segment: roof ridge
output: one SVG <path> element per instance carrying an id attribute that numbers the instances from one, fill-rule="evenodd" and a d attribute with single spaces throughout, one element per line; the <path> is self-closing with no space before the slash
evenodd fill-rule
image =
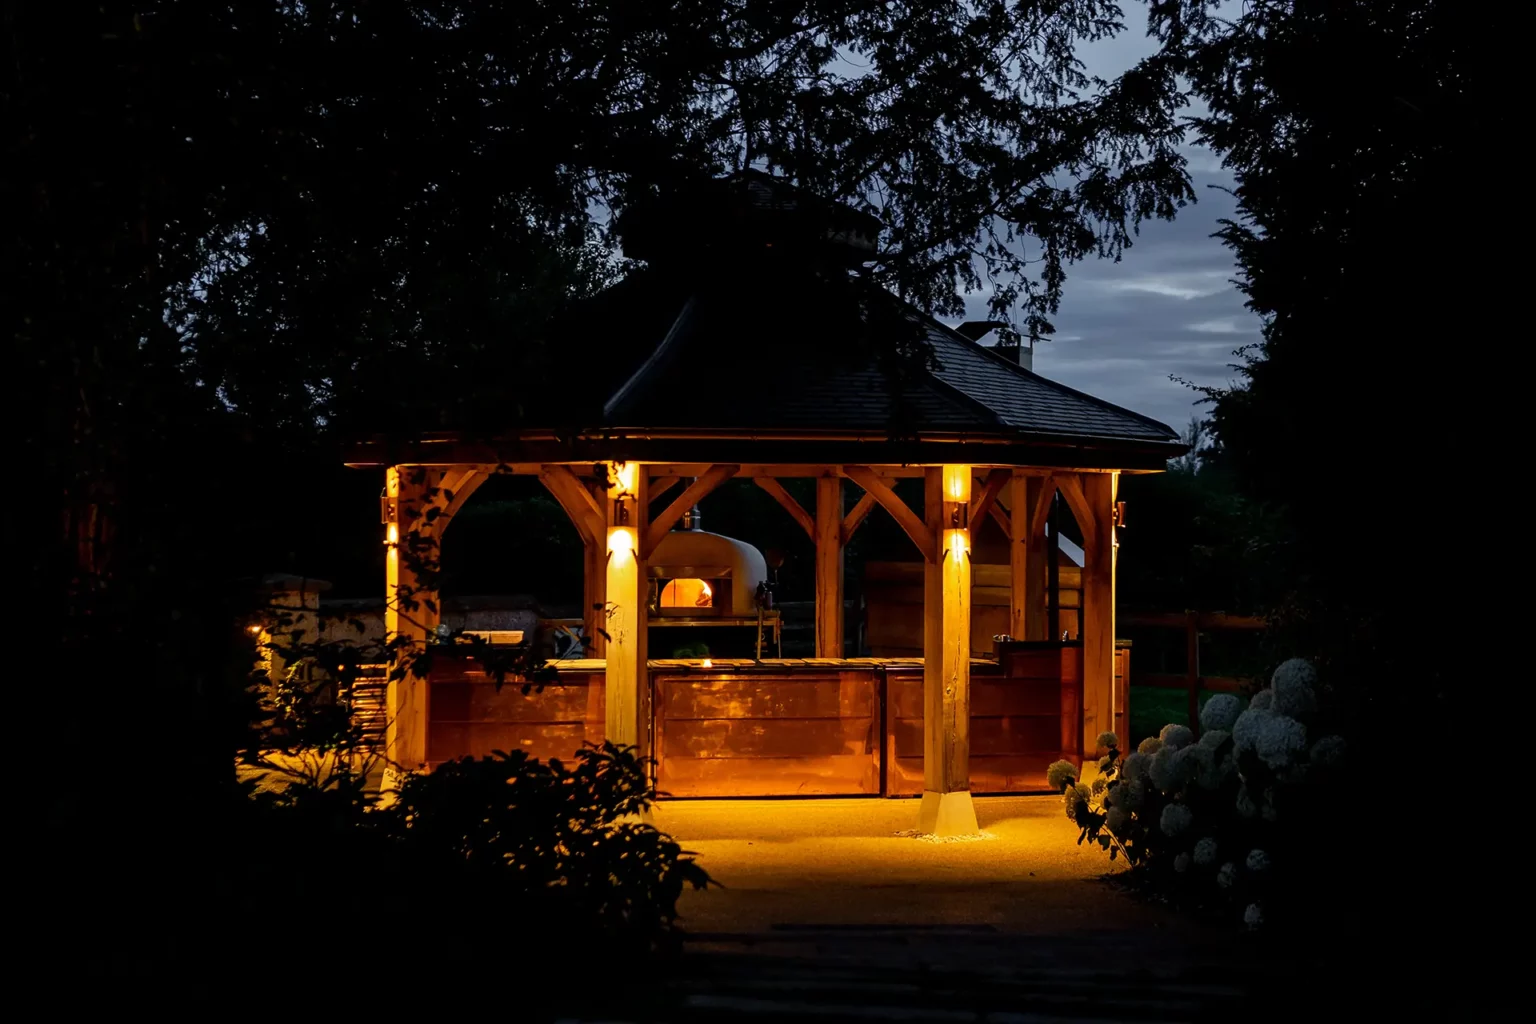
<path id="1" fill-rule="evenodd" d="M 611 421 L 618 412 L 622 410 L 624 403 L 654 374 L 660 371 L 664 363 L 669 362 L 673 350 L 684 333 L 683 326 L 694 309 L 696 297 L 691 292 L 664 338 L 629 378 L 614 393 L 603 405 L 603 420 Z"/>
<path id="2" fill-rule="evenodd" d="M 1172 440 L 1178 440 L 1179 434 L 1166 424 L 1145 415 L 1079 390 L 1037 373 L 1005 358 L 987 347 L 965 337 L 930 314 L 919 313 L 932 324 L 939 328 L 954 341 L 978 352 L 1023 378 L 1038 381 L 1057 390 L 1085 400 L 1097 406 L 1127 415 L 1145 424 L 1166 431 Z"/>

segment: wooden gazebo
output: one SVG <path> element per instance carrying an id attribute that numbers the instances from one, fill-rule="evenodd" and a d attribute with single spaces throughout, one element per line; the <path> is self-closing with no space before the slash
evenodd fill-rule
<path id="1" fill-rule="evenodd" d="M 450 433 L 355 444 L 348 464 L 384 469 L 388 560 L 386 632 L 422 645 L 434 639 L 436 605 L 399 551 L 441 537 L 472 492 L 494 472 L 535 475 L 568 513 L 585 546 L 586 659 L 562 667 L 562 683 L 539 705 L 545 726 L 523 746 L 542 756 L 567 756 L 581 741 L 606 738 L 658 758 L 663 789 L 709 795 L 922 792 L 919 828 L 942 835 L 972 832 L 972 721 L 992 712 L 972 700 L 974 674 L 994 705 L 1013 694 L 1032 708 L 989 724 L 1000 765 L 1026 732 L 1037 764 L 1092 752 L 1098 734 L 1117 727 L 1114 669 L 1117 483 L 1121 473 L 1156 472 L 1184 449 L 1169 427 L 1050 381 L 891 298 L 893 317 L 931 347 L 934 360 L 912 372 L 892 371 L 874 347 L 849 339 L 846 320 L 807 315 L 795 304 L 800 282 L 817 293 L 870 253 L 876 227 L 855 211 L 809 202 L 773 179 L 755 175 L 732 180 L 713 219 L 716 242 L 681 258 L 675 239 L 689 230 L 657 231 L 655 218 L 636 218 L 624 245 L 651 264 L 584 308 L 560 337 L 584 368 L 579 381 L 521 419 L 538 423 L 486 438 Z M 796 519 L 815 546 L 815 658 L 709 662 L 649 659 L 647 560 L 679 520 L 705 496 L 732 479 L 751 479 Z M 876 505 L 895 519 L 924 562 L 923 657 L 896 664 L 844 656 L 843 548 Z M 429 678 L 406 677 L 390 686 L 389 754 L 403 766 L 423 765 L 515 741 L 515 725 L 533 707 L 515 686 L 494 693 L 472 666 L 435 658 Z M 997 521 L 1009 539 L 1011 644 L 997 662 L 972 647 L 970 530 L 985 517 Z M 1060 493 L 1085 537 L 1080 639 L 1071 645 L 1045 636 L 1045 521 L 1052 497 Z M 803 508 L 779 481 L 814 478 L 815 507 Z M 892 486 L 903 477 L 924 480 L 923 503 L 911 508 Z M 1028 788 L 1006 769 L 997 788 Z"/>

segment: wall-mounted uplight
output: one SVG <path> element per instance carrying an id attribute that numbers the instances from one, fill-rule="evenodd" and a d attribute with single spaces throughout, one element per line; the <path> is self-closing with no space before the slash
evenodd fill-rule
<path id="1" fill-rule="evenodd" d="M 967 465 L 945 465 L 943 469 L 943 477 L 944 497 L 947 502 L 968 503 L 971 499 L 972 480 L 971 467 Z"/>
<path id="2" fill-rule="evenodd" d="M 636 547 L 636 533 L 634 528 L 625 526 L 615 526 L 609 528 L 607 536 L 607 546 L 610 557 L 615 565 L 624 564 L 633 558 Z"/>
<path id="3" fill-rule="evenodd" d="M 398 546 L 399 538 L 398 524 L 392 522 L 386 525 L 386 535 L 385 544 L 387 547 L 394 548 Z"/>
<path id="4" fill-rule="evenodd" d="M 969 531 L 965 529 L 949 529 L 944 532 L 944 543 L 947 555 L 956 562 L 961 562 L 966 556 L 968 548 L 968 539 Z"/>
<path id="5" fill-rule="evenodd" d="M 617 494 L 632 496 L 635 492 L 637 468 L 636 463 L 618 462 L 611 465 L 612 485 Z"/>

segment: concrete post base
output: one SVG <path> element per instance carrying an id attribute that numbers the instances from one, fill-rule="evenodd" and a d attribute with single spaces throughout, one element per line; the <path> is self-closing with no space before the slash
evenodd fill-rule
<path id="1" fill-rule="evenodd" d="M 945 793 L 924 791 L 921 801 L 918 830 L 923 833 L 943 837 L 978 834 L 979 830 L 970 791 L 960 791 Z"/>

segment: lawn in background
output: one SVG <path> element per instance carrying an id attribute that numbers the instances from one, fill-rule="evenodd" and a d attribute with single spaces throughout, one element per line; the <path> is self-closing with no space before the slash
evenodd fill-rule
<path id="1" fill-rule="evenodd" d="M 1147 736 L 1156 736 L 1166 723 L 1188 724 L 1187 690 L 1132 686 L 1129 693 L 1130 707 L 1131 750 Z M 1201 707 L 1213 695 L 1213 691 L 1201 690 L 1198 697 Z"/>

